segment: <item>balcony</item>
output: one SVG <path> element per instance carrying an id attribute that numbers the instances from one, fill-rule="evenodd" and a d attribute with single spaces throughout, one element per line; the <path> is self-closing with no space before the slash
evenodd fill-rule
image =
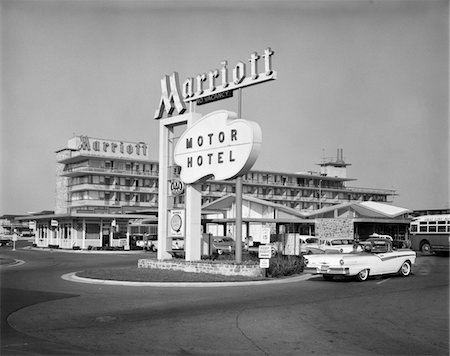
<path id="1" fill-rule="evenodd" d="M 115 176 L 134 177 L 151 177 L 158 178 L 159 173 L 154 171 L 140 171 L 120 169 L 112 169 L 96 167 L 84 166 L 80 166 L 82 167 L 77 167 L 65 168 L 61 176 L 69 177 L 73 177 L 80 176 L 88 174 L 107 175 Z"/>
<path id="2" fill-rule="evenodd" d="M 85 191 L 101 191 L 118 192 L 141 193 L 151 193 L 158 194 L 158 187 L 146 187 L 126 186 L 122 186 L 113 184 L 109 185 L 101 184 L 90 184 L 86 183 L 84 184 L 75 184 L 68 186 L 68 191 L 72 192 Z"/>
<path id="3" fill-rule="evenodd" d="M 81 207 L 85 206 L 94 207 L 157 207 L 159 203 L 155 202 L 146 202 L 124 201 L 120 201 L 108 200 L 108 201 L 97 199 L 88 199 L 84 200 L 74 200 L 68 202 L 68 207 Z"/>

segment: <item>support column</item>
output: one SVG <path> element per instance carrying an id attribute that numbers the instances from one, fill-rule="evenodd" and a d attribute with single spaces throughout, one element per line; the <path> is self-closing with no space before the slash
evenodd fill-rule
<path id="1" fill-rule="evenodd" d="M 185 219 L 186 223 L 185 238 L 185 257 L 186 261 L 199 261 L 201 258 L 201 243 L 202 237 L 201 214 L 201 184 L 193 184 L 191 185 L 187 185 L 186 190 L 186 204 Z"/>
<path id="2" fill-rule="evenodd" d="M 158 202 L 158 243 L 157 260 L 171 259 L 173 257 L 166 250 L 171 250 L 171 246 L 168 246 L 167 235 L 168 237 L 168 173 L 169 151 L 169 136 L 171 129 L 163 123 L 162 119 L 160 123 L 159 141 L 159 171 Z"/>
<path id="3" fill-rule="evenodd" d="M 236 205 L 236 223 L 235 246 L 235 262 L 239 264 L 242 262 L 242 185 L 243 180 L 242 176 L 236 177 L 236 191 L 235 193 L 236 197 L 235 201 Z M 242 113 L 242 88 L 239 88 L 238 93 L 238 119 L 241 119 Z"/>
<path id="4" fill-rule="evenodd" d="M 126 244 L 124 248 L 126 250 L 130 250 L 130 228 L 128 224 L 127 228 L 126 237 Z"/>
<path id="5" fill-rule="evenodd" d="M 82 244 L 81 248 L 84 250 L 86 247 L 86 224 L 85 219 L 83 219 L 82 224 L 82 229 L 83 227 L 82 234 Z"/>
<path id="6" fill-rule="evenodd" d="M 242 263 L 242 176 L 236 177 L 236 223 L 235 246 L 235 263 Z"/>
<path id="7" fill-rule="evenodd" d="M 157 260 L 171 259 L 172 255 L 166 251 L 172 250 L 171 240 L 168 236 L 168 227 L 169 209 L 173 206 L 169 199 L 169 166 L 173 162 L 172 151 L 173 142 L 170 142 L 170 136 L 176 126 L 186 124 L 191 125 L 197 120 L 201 118 L 201 115 L 196 113 L 189 113 L 182 115 L 161 119 L 159 133 L 159 181 L 158 204 L 158 247 Z M 201 252 L 201 236 L 200 232 L 201 212 L 201 191 L 198 187 L 200 194 L 198 202 L 195 200 L 197 188 L 188 185 L 186 189 L 186 214 L 185 245 L 186 257 L 187 255 L 196 260 L 200 260 Z M 190 235 L 188 242 L 188 230 Z M 189 202 L 190 199 L 195 201 Z M 198 247 L 198 251 L 194 251 Z"/>

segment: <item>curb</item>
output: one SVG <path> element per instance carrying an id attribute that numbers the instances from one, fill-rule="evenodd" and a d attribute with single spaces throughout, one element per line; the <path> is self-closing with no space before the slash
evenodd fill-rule
<path id="1" fill-rule="evenodd" d="M 25 261 L 21 260 L 14 259 L 14 261 L 10 263 L 6 264 L 4 264 L 0 265 L 0 269 L 1 268 L 13 267 L 21 265 L 25 263 Z"/>
<path id="2" fill-rule="evenodd" d="M 147 251 L 141 250 L 132 250 L 128 251 L 124 250 L 111 251 L 93 250 L 81 250 L 59 249 L 55 249 L 43 247 L 25 247 L 22 249 L 37 251 L 56 252 L 86 254 L 135 254 L 144 253 Z"/>
<path id="3" fill-rule="evenodd" d="M 76 272 L 73 272 L 62 275 L 61 278 L 68 281 L 80 283 L 95 284 L 119 286 L 148 287 L 198 287 L 202 288 L 207 287 L 220 287 L 243 286 L 251 286 L 264 285 L 288 283 L 294 283 L 310 279 L 314 276 L 309 274 L 299 276 L 281 279 L 264 281 L 255 281 L 233 282 L 135 282 L 129 281 L 107 280 L 95 279 L 80 277 L 76 276 Z"/>

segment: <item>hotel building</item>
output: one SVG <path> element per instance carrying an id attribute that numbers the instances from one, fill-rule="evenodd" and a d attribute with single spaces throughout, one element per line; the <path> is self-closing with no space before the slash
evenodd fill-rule
<path id="1" fill-rule="evenodd" d="M 158 162 L 148 158 L 150 147 L 148 143 L 93 138 L 85 136 L 77 136 L 69 139 L 67 147 L 56 151 L 56 198 L 54 214 L 22 217 L 36 222 L 36 246 L 58 246 L 62 248 L 81 248 L 109 246 L 131 246 L 133 236 L 146 232 L 156 234 L 158 203 Z M 347 164 L 344 160 L 343 151 L 339 148 L 336 158 L 325 160 L 320 164 L 320 172 L 290 173 L 252 170 L 243 177 L 243 195 L 259 201 L 266 201 L 269 205 L 282 207 L 301 214 L 305 214 L 332 207 L 339 204 L 370 201 L 381 203 L 390 203 L 395 195 L 394 190 L 348 187 L 347 183 L 356 180 L 347 177 Z M 235 182 L 207 180 L 202 185 L 202 205 L 207 206 L 223 197 L 235 194 Z M 174 197 L 174 205 L 183 206 L 183 195 Z"/>

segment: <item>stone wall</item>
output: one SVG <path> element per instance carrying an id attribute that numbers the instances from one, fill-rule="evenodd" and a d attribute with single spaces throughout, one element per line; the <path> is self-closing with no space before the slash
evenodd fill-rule
<path id="1" fill-rule="evenodd" d="M 324 219 L 316 219 L 315 230 L 316 237 L 320 238 L 327 237 L 350 238 L 354 238 L 354 224 L 353 219 L 339 218 L 333 219 L 328 218 Z"/>
<path id="2" fill-rule="evenodd" d="M 238 264 L 219 262 L 190 261 L 162 260 L 162 261 L 151 259 L 138 259 L 138 268 L 145 268 L 162 269 L 200 273 L 204 273 L 217 274 L 229 276 L 242 276 L 259 277 L 265 275 L 265 270 L 254 264 Z"/>

